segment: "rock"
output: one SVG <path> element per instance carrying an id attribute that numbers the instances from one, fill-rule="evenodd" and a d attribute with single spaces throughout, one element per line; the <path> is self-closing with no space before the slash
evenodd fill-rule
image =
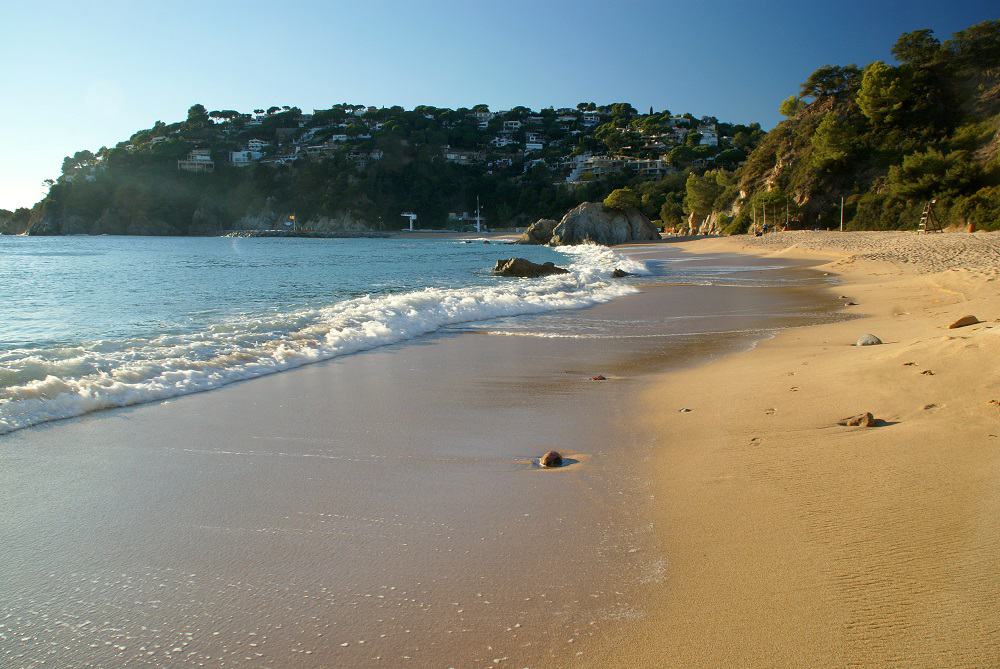
<path id="1" fill-rule="evenodd" d="M 608 209 L 601 203 L 585 202 L 568 212 L 553 229 L 549 245 L 555 246 L 588 243 L 611 245 L 637 241 L 660 240 L 659 232 L 647 217 L 635 209 L 628 209 L 623 211 Z"/>
<path id="2" fill-rule="evenodd" d="M 971 315 L 967 315 L 957 320 L 950 325 L 949 324 L 949 329 L 954 329 L 968 326 L 980 323 L 977 317 Z"/>
<path id="3" fill-rule="evenodd" d="M 849 426 L 871 427 L 876 425 L 876 421 L 872 413 L 867 412 L 850 417 L 838 421 L 838 425 Z"/>
<path id="4" fill-rule="evenodd" d="M 857 303 L 856 303 L 852 301 L 849 301 L 845 303 L 845 306 L 857 306 Z"/>
<path id="5" fill-rule="evenodd" d="M 603 381 L 607 380 L 605 376 L 601 375 L 597 375 L 592 377 L 591 378 L 592 381 Z"/>
<path id="6" fill-rule="evenodd" d="M 925 370 L 921 372 L 922 375 L 926 375 L 930 376 L 934 375 L 934 372 L 931 370 Z"/>
<path id="7" fill-rule="evenodd" d="M 555 274 L 567 274 L 569 270 L 556 266 L 553 262 L 548 262 L 541 264 L 534 263 L 524 258 L 516 257 L 498 260 L 492 273 L 502 276 L 528 278 L 535 278 Z"/>
<path id="8" fill-rule="evenodd" d="M 487 245 L 488 245 L 492 243 L 488 240 L 483 240 L 482 244 Z"/>
<path id="9" fill-rule="evenodd" d="M 858 339 L 855 345 L 860 346 L 881 345 L 883 342 L 876 336 L 872 334 L 865 334 Z"/>
<path id="10" fill-rule="evenodd" d="M 633 274 L 617 268 L 612 271 L 611 278 L 622 278 L 630 276 L 633 276 Z"/>
<path id="11" fill-rule="evenodd" d="M 563 459 L 560 453 L 551 449 L 539 458 L 539 466 L 546 468 L 560 467 L 563 463 Z"/>
<path id="12" fill-rule="evenodd" d="M 687 413 L 692 412 L 692 409 L 688 408 L 684 407 L 686 408 L 682 408 L 678 411 L 681 413 Z"/>
<path id="13" fill-rule="evenodd" d="M 551 219 L 540 219 L 527 228 L 526 232 L 514 243 L 520 244 L 539 245 L 544 245 L 548 244 L 552 236 L 553 230 L 558 223 L 558 221 Z"/>

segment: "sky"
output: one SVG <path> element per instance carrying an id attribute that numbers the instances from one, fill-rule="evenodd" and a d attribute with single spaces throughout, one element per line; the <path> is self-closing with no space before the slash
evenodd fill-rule
<path id="1" fill-rule="evenodd" d="M 192 104 L 244 111 L 275 105 L 293 105 L 308 111 L 342 102 L 380 106 L 424 104 L 454 108 L 484 103 L 495 109 L 575 106 L 580 101 L 629 102 L 645 113 L 650 107 L 772 127 L 779 119 L 777 106 L 819 65 L 891 61 L 890 48 L 900 33 L 930 27 L 941 40 L 972 23 L 1000 17 L 995 1 L 946 0 L 798 2 L 745 2 L 551 0 L 490 2 L 400 1 L 187 1 L 101 0 L 97 2 L 0 0 L 0 209 L 31 206 L 44 195 L 43 179 L 58 177 L 63 158 L 80 150 L 111 146 L 157 121 L 181 121 Z"/>

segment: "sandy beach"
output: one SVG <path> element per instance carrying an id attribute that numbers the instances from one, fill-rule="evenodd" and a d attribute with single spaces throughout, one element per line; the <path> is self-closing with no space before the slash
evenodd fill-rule
<path id="1" fill-rule="evenodd" d="M 656 436 L 653 510 L 656 537 L 669 560 L 662 599 L 632 632 L 608 645 L 590 666 L 705 667 L 736 666 L 822 666 L 979 667 L 1000 665 L 1000 387 L 996 363 L 1000 356 L 1000 234 L 795 233 L 686 242 L 685 251 L 750 253 L 758 256 L 811 259 L 840 283 L 828 289 L 853 319 L 784 331 L 754 349 L 695 368 L 663 375 L 645 392 L 646 418 Z M 881 421 L 877 427 L 844 427 L 837 420 L 868 411 Z M 883 346 L 854 347 L 855 339 L 869 332 L 883 339 Z M 947 326 L 970 313 L 983 322 L 954 330 Z"/>
<path id="2" fill-rule="evenodd" d="M 783 233 L 760 238 L 708 239 L 622 248 L 649 262 L 701 265 L 719 281 L 646 284 L 642 292 L 589 309 L 533 318 L 524 331 L 492 325 L 452 331 L 182 398 L 33 427 L 5 436 L 0 451 L 0 559 L 0 663 L 15 666 L 515 666 L 519 667 L 920 666 L 994 666 L 999 663 L 1000 381 L 995 374 L 1000 312 L 997 235 Z M 530 459 L 554 446 L 573 460 L 563 471 L 539 471 Z M 547 338 L 547 319 L 569 317 L 582 338 Z M 839 426 L 838 420 L 869 410 L 881 423 L 871 428 Z M 984 322 L 952 331 L 946 326 L 969 313 Z M 865 332 L 880 336 L 883 346 L 851 346 Z"/>

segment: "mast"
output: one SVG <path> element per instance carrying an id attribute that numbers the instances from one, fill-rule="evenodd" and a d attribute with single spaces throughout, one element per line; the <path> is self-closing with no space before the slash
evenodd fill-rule
<path id="1" fill-rule="evenodd" d="M 477 233 L 481 233 L 481 228 L 480 205 L 480 200 L 478 194 L 477 197 L 476 220 L 476 229 Z"/>

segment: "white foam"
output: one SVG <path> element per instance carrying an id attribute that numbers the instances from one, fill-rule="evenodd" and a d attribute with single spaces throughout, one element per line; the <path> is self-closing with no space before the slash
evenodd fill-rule
<path id="1" fill-rule="evenodd" d="M 104 340 L 71 348 L 44 350 L 13 350 L 0 354 L 0 434 L 43 422 L 76 416 L 102 409 L 132 405 L 187 394 L 429 334 L 447 326 L 504 317 L 591 306 L 638 290 L 627 282 L 608 280 L 614 267 L 634 273 L 649 273 L 643 264 L 600 246 L 557 248 L 572 259 L 569 274 L 534 280 L 498 279 L 489 285 L 452 288 L 428 288 L 411 292 L 355 298 L 320 308 L 244 318 L 215 325 L 201 332 L 114 341 Z"/>

